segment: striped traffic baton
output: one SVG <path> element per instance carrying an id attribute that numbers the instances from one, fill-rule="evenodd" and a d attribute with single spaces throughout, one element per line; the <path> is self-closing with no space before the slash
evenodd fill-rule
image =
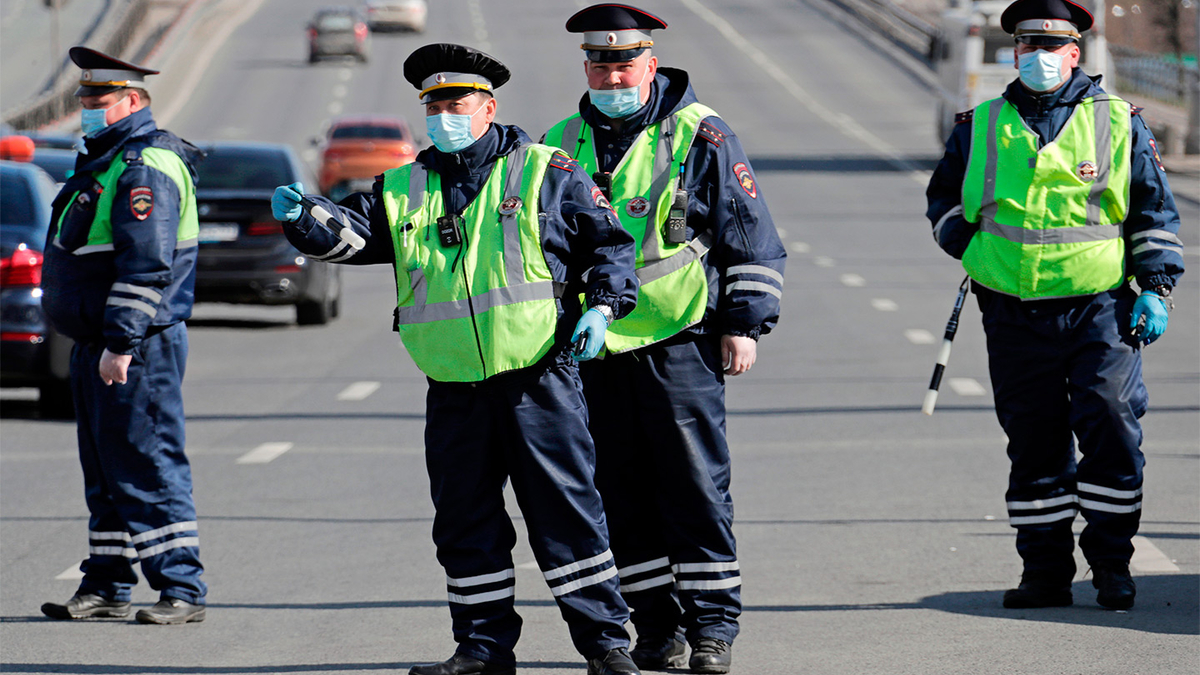
<path id="1" fill-rule="evenodd" d="M 939 352 L 929 387 L 921 409 L 926 415 L 932 415 L 937 400 L 940 384 L 951 352 L 952 344 L 958 328 L 959 320 L 968 288 L 970 277 L 966 276 L 961 283 L 951 316 L 946 326 L 942 346 Z"/>

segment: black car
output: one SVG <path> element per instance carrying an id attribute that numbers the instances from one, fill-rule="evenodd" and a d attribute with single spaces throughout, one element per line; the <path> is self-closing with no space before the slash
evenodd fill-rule
<path id="1" fill-rule="evenodd" d="M 326 56 L 351 56 L 362 62 L 367 62 L 370 42 L 370 35 L 366 20 L 358 8 L 347 6 L 321 8 L 306 27 L 309 45 L 309 63 L 315 63 Z"/>
<path id="2" fill-rule="evenodd" d="M 200 229 L 195 292 L 197 301 L 296 306 L 297 323 L 304 325 L 324 324 L 338 314 L 341 290 L 340 271 L 336 266 L 312 260 L 296 251 L 285 238 L 281 224 L 272 217 L 270 201 L 276 187 L 297 182 L 316 185 L 289 145 L 261 143 L 224 141 L 200 145 L 208 156 L 198 166 L 197 200 Z"/>
<path id="3" fill-rule="evenodd" d="M 66 149 L 46 147 L 36 147 L 32 162 L 47 172 L 55 182 L 61 186 L 74 172 L 78 152 L 73 149 Z"/>
<path id="4" fill-rule="evenodd" d="M 39 407 L 41 414 L 52 417 L 71 417 L 73 412 L 68 373 L 72 341 L 52 330 L 43 314 L 41 281 L 43 256 L 51 214 L 51 204 L 57 192 L 54 180 L 42 170 L 33 164 L 0 161 L 0 343 L 0 387 L 35 387 L 40 390 Z"/>

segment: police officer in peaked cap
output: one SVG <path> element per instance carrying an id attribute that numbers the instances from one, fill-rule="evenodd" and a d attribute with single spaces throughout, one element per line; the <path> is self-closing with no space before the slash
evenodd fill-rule
<path id="1" fill-rule="evenodd" d="M 82 70 L 78 89 L 85 148 L 55 201 L 42 272 L 43 308 L 55 329 L 75 340 L 69 369 L 89 516 L 89 557 L 80 565 L 84 575 L 76 594 L 65 603 L 46 603 L 41 610 L 54 619 L 129 616 L 131 589 L 138 579 L 131 563 L 138 560 L 149 585 L 160 593 L 160 602 L 135 614 L 137 622 L 168 625 L 204 620 L 206 609 L 190 468 L 184 449 L 184 417 L 181 388 L 188 348 L 185 320 L 191 316 L 198 231 L 195 197 L 195 165 L 203 155 L 192 145 L 155 125 L 145 78 L 159 72 L 123 61 L 85 47 L 71 47 L 70 57 Z"/>
<path id="2" fill-rule="evenodd" d="M 1137 590 L 1128 568 L 1141 513 L 1144 462 L 1140 418 L 1147 410 L 1147 393 L 1142 378 L 1141 352 L 1166 331 L 1172 292 L 1184 270 L 1179 216 L 1152 136 L 1136 107 L 1100 88 L 1100 77 L 1087 76 L 1079 67 L 1081 34 L 1093 25 L 1091 13 L 1071 0 L 1016 0 L 1001 15 L 1002 28 L 1014 36 L 1017 77 L 1002 95 L 960 115 L 926 193 L 934 238 L 945 251 L 963 262 L 982 311 L 998 418 L 1006 434 L 1011 465 L 1006 502 L 1023 568 L 1020 585 L 1003 596 L 1005 608 L 1071 606 L 1074 568 L 1072 522 L 1079 513 L 1087 521 L 1078 543 L 1090 567 L 1099 605 L 1112 609 L 1132 608 Z M 1075 441 L 1083 458 L 1076 462 Z"/>
<path id="3" fill-rule="evenodd" d="M 567 19 L 566 31 L 581 34 L 587 90 L 574 113 L 546 132 L 545 142 L 565 149 L 606 191 L 625 229 L 638 235 L 638 305 L 630 316 L 615 323 L 606 335 L 606 358 L 581 365 L 597 451 L 597 483 L 605 503 L 622 592 L 630 606 L 638 640 L 631 657 L 643 669 L 688 665 L 693 672 L 724 673 L 731 667 L 731 646 L 739 630 L 741 576 L 733 531 L 733 505 L 729 490 L 730 455 L 725 432 L 724 377 L 745 374 L 755 362 L 757 339 L 771 331 L 778 319 L 786 255 L 753 170 L 735 134 L 716 112 L 700 103 L 685 71 L 661 66 L 653 53 L 654 35 L 668 26 L 661 18 L 629 5 L 606 3 L 585 8 Z"/>
<path id="4" fill-rule="evenodd" d="M 404 77 L 418 90 L 433 147 L 422 151 L 413 163 L 379 175 L 370 193 L 352 194 L 337 205 L 317 195 L 307 195 L 342 220 L 366 241 L 359 251 L 321 227 L 301 204 L 302 185 L 278 187 L 272 206 L 294 246 L 317 259 L 346 264 L 389 264 L 396 270 L 398 304 L 393 322 L 415 363 L 428 377 L 426 456 L 436 514 L 433 529 L 438 559 L 445 569 L 456 653 L 445 662 L 412 667 L 411 675 L 507 674 L 515 672 L 514 650 L 522 623 L 514 608 L 514 529 L 504 507 L 503 486 L 510 479 L 525 519 L 537 561 L 591 675 L 638 673 L 628 654 L 627 607 L 621 598 L 601 500 L 593 481 L 595 450 L 588 430 L 577 362 L 596 356 L 610 322 L 629 313 L 637 300 L 633 242 L 588 174 L 560 150 L 533 143 L 519 127 L 496 124 L 495 90 L 509 79 L 509 70 L 493 57 L 462 45 L 434 44 L 417 49 L 404 63 Z"/>

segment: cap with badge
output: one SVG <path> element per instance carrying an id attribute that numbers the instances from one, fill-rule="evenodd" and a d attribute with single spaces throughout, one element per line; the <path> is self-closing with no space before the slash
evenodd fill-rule
<path id="1" fill-rule="evenodd" d="M 146 88 L 145 76 L 159 74 L 159 71 L 146 68 L 117 59 L 90 48 L 75 45 L 69 51 L 69 56 L 74 63 L 83 70 L 80 77 L 79 86 L 73 94 L 78 97 L 87 96 L 98 96 L 129 87 Z"/>
<path id="2" fill-rule="evenodd" d="M 490 55 L 472 48 L 450 43 L 438 43 L 424 46 L 413 52 L 404 62 L 403 71 L 405 79 L 417 89 L 422 102 L 427 103 L 458 98 L 476 91 L 491 93 L 509 80 L 510 72 L 504 64 Z"/>
<path id="3" fill-rule="evenodd" d="M 1062 46 L 1079 40 L 1082 32 L 1091 28 L 1094 21 L 1092 14 L 1084 7 L 1070 0 L 1016 0 L 1004 10 L 1001 16 L 1001 28 L 1014 36 L 1017 42 L 1038 46 Z"/>
<path id="4" fill-rule="evenodd" d="M 574 33 L 582 33 L 584 41 L 581 47 L 590 61 L 613 63 L 633 60 L 653 45 L 650 31 L 668 28 L 666 22 L 656 16 L 632 6 L 612 3 L 605 3 L 591 6 L 579 11 L 566 21 L 566 31 Z"/>

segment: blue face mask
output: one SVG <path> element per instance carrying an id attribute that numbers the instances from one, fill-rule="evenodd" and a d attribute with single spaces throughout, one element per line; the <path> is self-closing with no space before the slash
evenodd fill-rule
<path id="1" fill-rule="evenodd" d="M 636 112 L 644 105 L 640 92 L 641 86 L 649 72 L 648 67 L 640 82 L 633 87 L 628 88 L 607 90 L 589 89 L 589 97 L 592 105 L 610 119 L 618 119 L 626 117 Z"/>
<path id="2" fill-rule="evenodd" d="M 1062 84 L 1066 79 L 1062 72 L 1062 67 L 1064 55 L 1041 49 L 1035 51 L 1018 55 L 1018 63 L 1019 77 L 1023 84 L 1033 91 L 1046 92 L 1053 90 Z"/>
<path id="3" fill-rule="evenodd" d="M 104 109 L 81 109 L 81 129 L 86 136 L 93 136 L 108 126 L 106 119 L 107 112 L 112 108 Z"/>
<path id="4" fill-rule="evenodd" d="M 446 113 L 425 116 L 426 124 L 428 134 L 432 142 L 438 150 L 447 153 L 456 153 L 470 146 L 477 140 L 472 133 L 472 118 L 486 107 L 486 103 L 471 115 Z"/>

